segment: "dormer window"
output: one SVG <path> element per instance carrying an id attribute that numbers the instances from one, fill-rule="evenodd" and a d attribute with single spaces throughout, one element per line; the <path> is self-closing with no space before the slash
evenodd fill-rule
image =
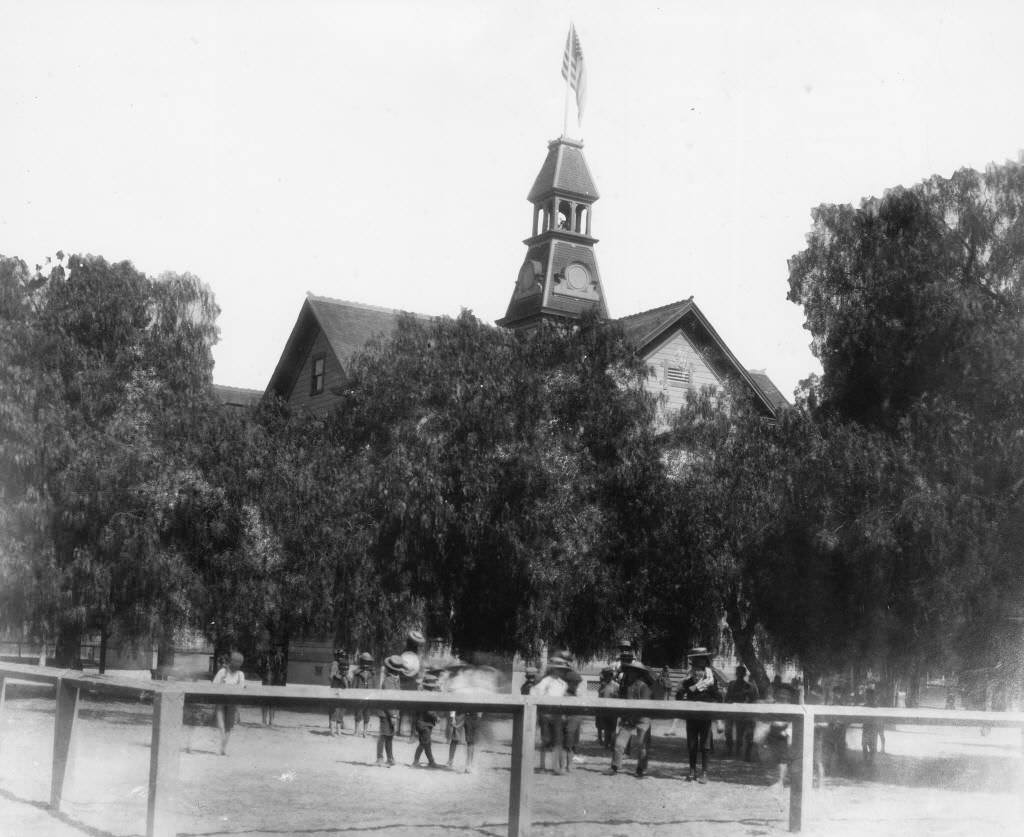
<path id="1" fill-rule="evenodd" d="M 311 396 L 319 395 L 324 391 L 325 375 L 325 355 L 320 354 L 312 359 L 311 374 L 311 383 L 310 392 Z"/>

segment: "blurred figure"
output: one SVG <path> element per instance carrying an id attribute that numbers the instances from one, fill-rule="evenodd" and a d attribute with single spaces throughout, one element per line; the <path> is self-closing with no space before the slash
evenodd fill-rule
<path id="1" fill-rule="evenodd" d="M 358 689 L 373 689 L 375 684 L 374 659 L 369 652 L 361 652 L 358 657 L 358 670 L 352 678 L 352 687 Z M 354 735 L 360 735 L 365 738 L 368 731 L 370 712 L 369 707 L 357 707 L 354 716 Z M 362 724 L 362 731 L 360 734 L 360 724 Z"/>
<path id="2" fill-rule="evenodd" d="M 651 719 L 647 717 L 631 714 L 621 716 L 619 730 L 615 739 L 611 767 L 613 775 L 620 770 L 623 757 L 631 742 L 636 742 L 637 758 L 636 777 L 643 778 L 647 769 Z M 626 700 L 651 700 L 653 679 L 648 668 L 638 661 L 633 660 L 624 667 L 624 682 L 626 690 Z"/>
<path id="3" fill-rule="evenodd" d="M 425 636 L 419 630 L 410 630 L 407 635 L 404 648 L 401 654 L 402 668 L 399 673 L 400 689 L 404 691 L 418 691 L 421 675 L 421 649 L 425 642 Z M 409 717 L 410 736 L 416 737 L 412 722 L 412 714 L 403 710 L 399 715 L 398 727 L 395 734 L 401 736 L 404 718 Z"/>
<path id="4" fill-rule="evenodd" d="M 763 743 L 765 754 L 765 762 L 777 768 L 777 782 L 775 786 L 780 800 L 783 793 L 784 784 L 790 760 L 790 740 L 789 723 L 782 720 L 772 720 L 768 726 L 768 731 Z M 770 703 L 784 703 L 789 701 L 784 698 L 780 700 L 776 700 L 773 693 L 769 700 Z M 785 691 L 781 691 L 779 695 L 785 695 Z"/>
<path id="5" fill-rule="evenodd" d="M 379 729 L 376 750 L 376 766 L 381 767 L 385 765 L 384 757 L 386 753 L 388 767 L 394 766 L 395 762 L 393 751 L 393 739 L 397 729 L 398 721 L 398 709 L 382 708 L 377 711 L 379 722 Z M 403 661 L 401 655 L 393 655 L 384 660 L 384 674 L 381 688 L 385 690 L 401 690 L 399 677 L 403 666 Z"/>
<path id="6" fill-rule="evenodd" d="M 334 651 L 334 658 L 329 672 L 330 688 L 335 689 L 346 689 L 349 685 L 349 658 L 347 652 L 339 648 Z M 331 735 L 340 736 L 344 727 L 344 709 L 342 705 L 338 705 L 329 710 L 329 730 Z"/>
<path id="7" fill-rule="evenodd" d="M 677 699 L 691 701 L 720 702 L 721 696 L 711 666 L 711 653 L 703 645 L 690 649 L 687 655 L 691 668 L 689 675 L 682 683 L 676 695 Z M 686 719 L 687 746 L 689 761 L 689 770 L 687 781 L 697 781 L 703 785 L 707 782 L 708 757 L 710 749 L 711 719 Z M 699 753 L 701 768 L 697 773 L 697 759 Z"/>
<path id="8" fill-rule="evenodd" d="M 245 676 L 241 669 L 244 659 L 241 653 L 233 651 L 227 659 L 227 664 L 218 671 L 213 680 L 214 685 L 245 687 Z M 216 718 L 220 739 L 219 755 L 226 755 L 226 747 L 232 730 L 237 720 L 237 709 L 234 705 L 228 706 L 222 704 L 217 706 L 216 713 Z"/>
<path id="9" fill-rule="evenodd" d="M 562 741 L 561 714 L 542 710 L 539 714 L 539 723 L 541 730 L 541 745 L 540 768 L 542 772 L 547 769 L 547 756 L 550 752 L 553 765 L 552 769 L 557 775 L 562 772 L 559 766 L 562 760 Z M 551 657 L 543 678 L 533 688 L 530 694 L 541 697 L 564 697 L 568 688 L 564 675 L 572 668 L 567 661 L 559 657 Z"/>
<path id="10" fill-rule="evenodd" d="M 530 666 L 526 668 L 524 682 L 521 686 L 520 695 L 528 695 L 536 684 L 538 671 L 535 667 Z"/>
<path id="11" fill-rule="evenodd" d="M 596 712 L 595 719 L 598 735 L 598 742 L 607 750 L 612 748 L 616 734 L 617 716 L 614 712 Z M 614 679 L 615 671 L 614 667 L 608 666 L 601 670 L 598 691 L 599 698 L 613 699 L 618 697 L 619 687 Z"/>
<path id="12" fill-rule="evenodd" d="M 879 739 L 881 742 L 881 752 L 885 754 L 884 724 L 881 720 L 865 719 L 862 726 L 862 753 L 866 764 L 873 765 L 875 756 L 878 751 Z M 874 708 L 878 706 L 876 692 L 874 686 L 869 686 L 865 693 L 865 707 Z"/>
<path id="13" fill-rule="evenodd" d="M 466 774 L 474 772 L 475 747 L 482 728 L 482 712 L 450 712 L 449 717 L 449 754 L 447 766 L 453 768 L 457 746 L 463 743 L 466 747 L 466 760 L 464 770 Z M 448 693 L 468 695 L 477 694 L 492 694 L 498 691 L 498 671 L 490 666 L 473 667 L 460 661 L 449 668 Z"/>
<path id="14" fill-rule="evenodd" d="M 725 721 L 725 736 L 728 755 L 742 754 L 744 761 L 751 762 L 752 755 L 754 719 L 735 720 L 730 718 Z M 725 703 L 750 704 L 756 703 L 759 698 L 758 690 L 754 684 L 747 680 L 747 668 L 738 664 L 735 671 L 735 678 L 726 689 Z"/>
<path id="15" fill-rule="evenodd" d="M 580 759 L 574 754 L 579 742 L 583 716 L 576 714 L 561 715 L 563 763 L 558 765 L 559 769 L 564 769 L 567 773 L 571 768 L 573 762 Z M 565 673 L 564 678 L 567 687 L 565 697 L 575 697 L 583 677 L 576 671 L 571 669 Z"/>

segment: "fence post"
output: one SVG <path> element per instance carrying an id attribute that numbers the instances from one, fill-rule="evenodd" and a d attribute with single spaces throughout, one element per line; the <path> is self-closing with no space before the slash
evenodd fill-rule
<path id="1" fill-rule="evenodd" d="M 56 701 L 51 784 L 50 807 L 56 811 L 60 812 L 65 782 L 69 774 L 73 747 L 74 727 L 77 717 L 79 698 L 79 688 L 60 677 L 56 686 Z"/>
<path id="2" fill-rule="evenodd" d="M 801 832 L 807 808 L 806 803 L 811 794 L 813 783 L 814 721 L 814 709 L 805 705 L 803 716 L 794 721 L 790 769 L 790 781 L 791 785 L 789 823 L 789 832 Z"/>
<path id="3" fill-rule="evenodd" d="M 2 751 L 4 735 L 6 728 L 5 708 L 6 690 L 6 678 L 0 673 L 0 751 Z"/>
<path id="4" fill-rule="evenodd" d="M 522 708 L 513 715 L 513 736 L 511 756 L 511 770 L 509 800 L 509 818 L 508 833 L 509 837 L 526 837 L 530 832 L 532 819 L 531 812 L 531 797 L 534 763 L 534 747 L 537 711 L 535 704 L 527 698 Z"/>
<path id="5" fill-rule="evenodd" d="M 160 691 L 154 695 L 147 815 L 147 837 L 174 837 L 177 833 L 174 808 L 178 789 L 183 726 L 184 693 L 179 691 Z"/>

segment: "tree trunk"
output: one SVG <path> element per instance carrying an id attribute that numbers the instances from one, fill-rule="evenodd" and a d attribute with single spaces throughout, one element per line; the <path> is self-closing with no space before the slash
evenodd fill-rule
<path id="1" fill-rule="evenodd" d="M 58 632 L 53 660 L 54 665 L 61 668 L 81 669 L 80 654 L 81 630 L 74 626 L 63 625 Z"/>
<path id="2" fill-rule="evenodd" d="M 727 620 L 733 640 L 735 655 L 747 669 L 750 679 L 756 686 L 760 695 L 764 697 L 770 693 L 770 682 L 764 667 L 758 657 L 754 643 L 754 631 L 756 623 L 748 617 L 745 621 L 741 616 L 738 605 L 731 603 L 727 608 Z"/>

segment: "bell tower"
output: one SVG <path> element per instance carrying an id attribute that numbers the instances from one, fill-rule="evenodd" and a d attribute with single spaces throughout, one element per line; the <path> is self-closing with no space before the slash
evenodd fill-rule
<path id="1" fill-rule="evenodd" d="M 592 206 L 599 196 L 582 152 L 583 142 L 563 136 L 548 143 L 548 154 L 527 198 L 533 206 L 532 235 L 523 241 L 528 249 L 504 318 L 497 321 L 498 325 L 518 330 L 534 328 L 542 322 L 570 322 L 580 318 L 583 313 L 596 309 L 601 317 L 607 318 L 608 314 L 594 250 L 597 240 L 591 236 Z"/>

